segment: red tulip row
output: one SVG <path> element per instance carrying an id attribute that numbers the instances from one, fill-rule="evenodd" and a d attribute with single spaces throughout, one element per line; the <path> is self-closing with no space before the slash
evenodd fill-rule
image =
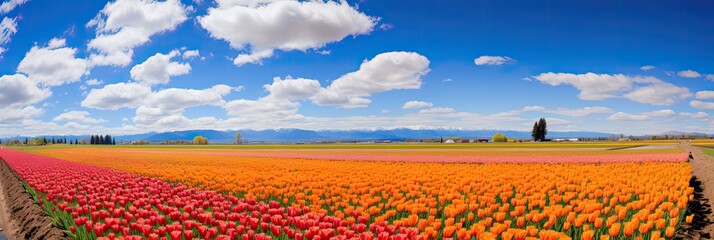
<path id="1" fill-rule="evenodd" d="M 369 224 L 368 219 L 360 217 L 354 223 L 332 216 L 311 213 L 308 208 L 281 207 L 277 202 L 264 203 L 248 198 L 242 199 L 179 184 L 168 183 L 154 178 L 136 176 L 131 174 L 0 148 L 0 156 L 37 194 L 39 202 L 65 228 L 70 236 L 76 239 L 219 239 L 267 240 L 275 238 L 282 239 L 310 239 L 314 240 L 345 239 L 421 239 L 416 228 L 396 227 L 385 222 Z"/>

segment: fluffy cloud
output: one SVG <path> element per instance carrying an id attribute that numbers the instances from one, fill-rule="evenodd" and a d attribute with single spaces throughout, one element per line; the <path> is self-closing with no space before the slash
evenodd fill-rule
<path id="1" fill-rule="evenodd" d="M 318 80 L 305 79 L 301 78 L 295 79 L 289 77 L 284 80 L 278 77 L 276 77 L 271 85 L 264 85 L 264 88 L 271 93 L 271 97 L 272 96 L 279 99 L 294 100 L 307 99 L 313 96 L 319 92 L 322 88 Z"/>
<path id="2" fill-rule="evenodd" d="M 96 65 L 128 66 L 133 55 L 133 49 L 150 41 L 151 36 L 175 29 L 180 24 L 187 20 L 187 9 L 177 0 L 158 1 L 154 0 L 118 0 L 107 4 L 94 19 L 87 23 L 87 27 L 96 27 L 96 37 L 89 42 L 88 48 L 98 51 L 90 56 L 91 64 Z"/>
<path id="3" fill-rule="evenodd" d="M 409 102 L 405 102 L 402 108 L 403 109 L 418 109 L 431 107 L 434 105 L 430 102 L 418 101 L 407 101 Z"/>
<path id="4" fill-rule="evenodd" d="M 7 108 L 13 108 L 25 106 L 39 102 L 51 96 L 52 92 L 48 89 L 38 88 L 35 82 L 31 80 L 27 77 L 21 74 L 17 74 L 13 75 L 5 75 L 0 78 L 0 106 Z"/>
<path id="5" fill-rule="evenodd" d="M 633 114 L 621 112 L 618 112 L 608 117 L 607 120 L 622 121 L 644 121 L 649 120 L 654 117 L 671 117 L 676 115 L 676 113 L 669 109 L 665 109 L 661 110 L 637 114 Z"/>
<path id="6" fill-rule="evenodd" d="M 4 47 L 10 40 L 13 34 L 14 35 L 17 31 L 17 25 L 16 20 L 17 19 L 13 18 L 4 17 L 2 21 L 1 23 L 0 21 L 0 55 L 4 53 L 6 50 Z"/>
<path id="7" fill-rule="evenodd" d="M 300 105 L 299 103 L 293 102 L 288 100 L 280 99 L 268 96 L 268 97 L 259 98 L 258 100 L 250 100 L 240 99 L 231 101 L 225 104 L 224 108 L 229 116 L 239 116 L 243 118 L 252 118 L 256 121 L 273 121 L 297 116 L 297 110 Z"/>
<path id="8" fill-rule="evenodd" d="M 678 76 L 686 78 L 697 78 L 701 77 L 701 74 L 695 71 L 691 70 L 684 70 L 686 71 L 681 71 L 677 73 Z"/>
<path id="9" fill-rule="evenodd" d="M 618 93 L 632 88 L 632 80 L 628 77 L 622 74 L 614 74 L 616 75 L 588 73 L 584 74 L 558 73 L 548 72 L 550 73 L 543 73 L 537 76 L 533 76 L 533 78 L 547 84 L 554 86 L 558 86 L 562 84 L 566 84 L 571 85 L 581 91 L 578 98 L 585 100 L 602 100 L 615 97 Z"/>
<path id="10" fill-rule="evenodd" d="M 372 31 L 378 20 L 377 18 L 368 16 L 349 5 L 344 1 L 339 2 L 327 1 L 307 1 L 303 2 L 293 1 L 241 1 L 219 0 L 217 6 L 208 9 L 208 14 L 197 19 L 200 25 L 210 33 L 212 37 L 227 41 L 232 48 L 242 50 L 250 48 L 250 52 L 238 55 L 234 60 L 234 64 L 238 66 L 248 63 L 259 63 L 263 59 L 273 56 L 275 49 L 286 51 L 316 49 L 323 47 L 327 44 L 340 41 L 350 35 L 354 36 L 368 34 Z"/>
<path id="11" fill-rule="evenodd" d="M 150 87 L 135 83 L 118 83 L 116 84 L 109 84 L 100 89 L 92 89 L 87 96 L 81 103 L 81 106 L 91 108 L 106 110 L 115 110 L 126 107 L 130 108 L 137 107 L 141 104 L 142 100 L 151 94 L 151 90 Z"/>
<path id="12" fill-rule="evenodd" d="M 324 89 L 316 95 L 312 97 L 313 102 L 319 105 L 328 106 L 337 106 L 349 108 L 354 107 L 365 107 L 372 101 L 366 98 L 372 94 L 376 93 L 400 89 L 417 89 L 421 87 L 422 82 L 422 78 L 429 70 L 429 60 L 425 57 L 416 53 L 410 52 L 389 52 L 380 54 L 369 60 L 362 63 L 359 70 L 344 75 L 332 82 L 330 86 Z"/>
<path id="13" fill-rule="evenodd" d="M 649 71 L 655 69 L 655 66 L 649 65 L 645 65 L 639 68 L 643 71 Z"/>
<path id="14" fill-rule="evenodd" d="M 522 109 L 522 111 L 535 111 L 555 114 L 574 117 L 581 117 L 588 116 L 594 114 L 602 114 L 615 112 L 611 109 L 606 107 L 587 107 L 575 109 L 561 108 L 550 109 L 540 106 L 527 106 Z"/>
<path id="15" fill-rule="evenodd" d="M 705 78 L 709 80 L 714 81 L 714 74 L 709 74 L 705 75 Z"/>
<path id="16" fill-rule="evenodd" d="M 216 85 L 210 88 L 199 90 L 193 89 L 171 88 L 158 91 L 153 93 L 145 99 L 137 109 L 134 121 L 140 124 L 152 124 L 157 122 L 181 119 L 183 111 L 188 108 L 193 107 L 207 105 L 213 105 L 220 106 L 224 104 L 223 96 L 229 94 L 233 88 L 226 85 Z"/>
<path id="17" fill-rule="evenodd" d="M 707 120 L 709 119 L 710 115 L 704 112 L 699 112 L 693 113 L 683 112 L 679 114 L 680 116 L 694 119 Z"/>
<path id="18" fill-rule="evenodd" d="M 33 106 L 27 106 L 22 108 L 0 108 L 0 112 L 3 112 L 0 115 L 0 123 L 5 124 L 17 124 L 22 122 L 25 120 L 41 115 L 44 111 Z"/>
<path id="19" fill-rule="evenodd" d="M 144 62 L 133 67 L 130 72 L 132 78 L 138 82 L 145 85 L 168 84 L 171 77 L 188 74 L 191 70 L 191 66 L 187 63 L 172 62 L 171 59 L 181 55 L 181 54 L 177 49 L 167 54 L 158 53 L 150 57 Z"/>
<path id="20" fill-rule="evenodd" d="M 70 112 L 65 112 L 57 116 L 53 119 L 53 121 L 58 122 L 75 122 L 89 124 L 97 124 L 102 123 L 107 121 L 103 119 L 92 118 L 89 112 L 85 111 L 68 111 Z"/>
<path id="21" fill-rule="evenodd" d="M 645 83 L 650 85 L 637 88 L 634 90 L 624 95 L 624 97 L 636 102 L 660 106 L 670 106 L 674 104 L 679 100 L 688 98 L 692 96 L 687 87 L 679 87 L 672 84 L 653 77 L 649 77 L 643 78 L 637 77 L 632 80 L 637 83 Z"/>
<path id="22" fill-rule="evenodd" d="M 486 65 L 501 65 L 515 62 L 512 58 L 505 56 L 486 56 L 484 55 L 474 59 L 474 63 L 479 66 Z"/>
<path id="23" fill-rule="evenodd" d="M 399 52 L 388 52 L 376 56 L 372 59 L 362 63 L 359 70 L 346 74 L 335 80 L 327 87 L 322 87 L 319 81 L 311 79 L 289 77 L 282 79 L 278 77 L 274 78 L 272 84 L 264 85 L 265 89 L 269 94 L 256 100 L 240 99 L 228 102 L 223 106 L 228 115 L 241 117 L 241 121 L 253 121 L 245 118 L 260 119 L 264 121 L 274 121 L 278 119 L 305 119 L 303 115 L 296 114 L 300 105 L 299 101 L 310 100 L 317 105 L 337 106 L 346 108 L 367 106 L 371 102 L 367 97 L 374 93 L 400 89 L 415 89 L 421 86 L 421 77 L 428 72 L 429 60 L 417 53 Z"/>
<path id="24" fill-rule="evenodd" d="M 76 48 L 65 47 L 65 39 L 52 39 L 46 47 L 33 46 L 18 65 L 17 71 L 28 75 L 28 77 L 37 83 L 46 86 L 59 86 L 68 83 L 78 82 L 82 76 L 87 73 L 88 67 L 87 61 L 80 58 L 75 58 Z"/>
<path id="25" fill-rule="evenodd" d="M 197 57 L 201 54 L 199 54 L 199 50 L 187 50 L 189 51 L 184 51 L 182 55 L 182 58 L 186 59 L 195 58 L 193 57 Z"/>
<path id="26" fill-rule="evenodd" d="M 549 72 L 541 74 L 537 76 L 533 76 L 534 79 L 553 86 L 558 86 L 562 84 L 571 85 L 580 91 L 579 98 L 585 100 L 601 100 L 618 97 L 623 97 L 636 102 L 662 106 L 668 106 L 673 104 L 682 99 L 688 98 L 692 95 L 686 87 L 679 87 L 672 84 L 653 77 L 629 76 L 621 74 L 602 74 L 588 73 L 584 74 L 556 73 Z"/>
<path id="27" fill-rule="evenodd" d="M 86 81 L 85 84 L 89 86 L 94 86 L 99 85 L 103 83 L 103 81 L 96 79 L 90 79 Z"/>
<path id="28" fill-rule="evenodd" d="M 695 95 L 696 98 L 699 99 L 714 99 L 714 91 L 698 91 Z"/>
<path id="29" fill-rule="evenodd" d="M 3 2 L 0 5 L 0 15 L 6 14 L 6 13 L 10 12 L 18 6 L 23 4 L 27 2 L 29 0 L 11 0 Z"/>
<path id="30" fill-rule="evenodd" d="M 689 105 L 692 107 L 699 109 L 712 110 L 714 110 L 714 102 L 708 102 L 696 100 L 692 100 L 694 101 L 690 101 Z"/>

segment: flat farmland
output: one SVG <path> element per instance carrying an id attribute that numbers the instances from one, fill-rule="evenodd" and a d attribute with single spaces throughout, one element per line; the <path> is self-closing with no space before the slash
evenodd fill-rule
<path id="1" fill-rule="evenodd" d="M 92 148 L 70 147 L 22 148 L 32 154 L 5 151 L 0 154 L 12 166 L 24 166 L 19 174 L 48 181 L 45 161 L 65 170 L 64 175 L 80 174 L 119 175 L 91 185 L 110 186 L 123 179 L 134 184 L 144 181 L 154 183 L 158 187 L 129 189 L 150 194 L 117 195 L 121 192 L 102 188 L 102 194 L 91 195 L 81 181 L 70 179 L 59 189 L 49 190 L 47 184 L 37 186 L 38 192 L 47 191 L 44 202 L 54 203 L 75 219 L 84 219 L 69 225 L 79 235 L 92 239 L 110 236 L 166 236 L 171 239 L 209 238 L 222 239 L 248 238 L 307 239 L 355 238 L 364 239 L 531 239 L 674 239 L 682 227 L 694 220 L 687 206 L 693 198 L 694 188 L 690 186 L 692 168 L 687 162 L 688 153 L 670 141 L 646 144 L 620 143 L 595 144 L 569 143 L 533 144 L 497 144 L 411 145 L 407 144 L 337 145 L 244 146 L 172 147 L 159 146 Z M 129 211 L 135 201 L 156 218 L 163 215 L 164 221 L 147 221 L 148 213 L 122 217 L 126 222 L 114 220 L 110 211 Z M 92 201 L 104 202 L 88 213 L 81 207 Z M 107 201 L 125 198 L 124 204 L 107 205 Z M 174 198 L 161 192 L 184 191 Z M 103 210 L 109 213 L 104 217 L 90 213 Z M 31 157 L 37 164 L 22 162 Z M 213 197 L 190 197 L 196 194 Z"/>

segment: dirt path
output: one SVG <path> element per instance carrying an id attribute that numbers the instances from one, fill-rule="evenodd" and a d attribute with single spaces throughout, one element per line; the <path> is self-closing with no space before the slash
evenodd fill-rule
<path id="1" fill-rule="evenodd" d="M 0 226 L 8 239 L 67 239 L 62 231 L 54 227 L 50 219 L 44 212 L 39 205 L 35 204 L 30 195 L 23 187 L 21 182 L 3 160 L 0 159 Z"/>
<path id="2" fill-rule="evenodd" d="M 712 211 L 712 200 L 714 200 L 714 158 L 703 153 L 700 148 L 690 146 L 689 142 L 682 142 L 680 146 L 686 151 L 691 153 L 689 162 L 693 170 L 690 185 L 695 188 L 694 195 L 694 199 L 690 204 L 687 214 L 696 214 L 693 223 L 689 226 L 684 227 L 686 235 L 682 237 L 690 239 L 712 239 L 714 236 L 714 214 Z"/>

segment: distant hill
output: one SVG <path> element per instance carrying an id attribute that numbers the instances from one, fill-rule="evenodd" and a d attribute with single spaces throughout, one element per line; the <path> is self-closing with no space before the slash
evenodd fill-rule
<path id="1" fill-rule="evenodd" d="M 447 137 L 474 138 L 487 138 L 496 133 L 503 133 L 512 138 L 530 138 L 530 132 L 520 131 L 476 130 L 428 129 L 430 130 L 419 130 L 400 128 L 401 129 L 381 130 L 324 130 L 320 131 L 297 129 L 244 130 L 232 131 L 200 130 L 177 131 L 171 132 L 159 133 L 140 139 L 152 142 L 160 142 L 172 140 L 183 140 L 190 141 L 196 136 L 202 136 L 208 138 L 211 143 L 231 143 L 235 141 L 235 134 L 239 132 L 242 136 L 243 142 L 302 142 L 325 141 L 345 141 L 356 140 L 360 141 L 375 140 L 382 140 L 401 141 L 409 139 L 418 139 Z M 550 132 L 547 137 L 554 138 L 585 137 L 607 137 L 613 134 L 594 132 Z M 117 137 L 117 139 L 123 139 L 123 137 Z"/>

